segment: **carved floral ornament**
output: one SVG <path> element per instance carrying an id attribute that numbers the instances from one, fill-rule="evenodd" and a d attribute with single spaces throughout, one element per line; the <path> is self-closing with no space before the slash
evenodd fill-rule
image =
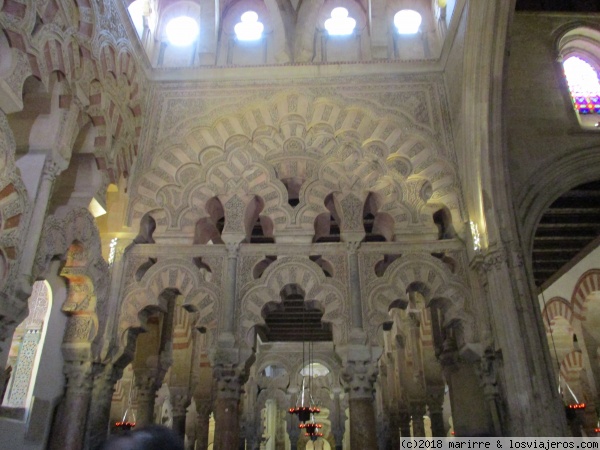
<path id="1" fill-rule="evenodd" d="M 462 223 L 462 204 L 454 163 L 445 157 L 427 131 L 415 127 L 409 132 L 390 117 L 377 118 L 367 111 L 343 108 L 332 103 L 325 104 L 302 97 L 295 109 L 302 107 L 305 117 L 288 111 L 293 105 L 283 102 L 274 103 L 277 116 L 267 115 L 268 106 L 260 107 L 248 114 L 222 118 L 210 127 L 190 128 L 178 144 L 172 144 L 154 160 L 153 164 L 139 179 L 130 205 L 129 220 L 136 221 L 158 206 L 157 216 L 163 217 L 158 233 L 171 230 L 189 231 L 200 218 L 207 216 L 206 202 L 214 197 L 226 197 L 230 192 L 263 198 L 265 206 L 261 214 L 270 218 L 274 225 L 274 235 L 291 233 L 299 229 L 310 231 L 318 214 L 327 212 L 324 202 L 326 196 L 335 192 L 351 192 L 361 202 L 369 192 L 379 192 L 381 209 L 392 216 L 400 233 L 410 232 L 411 225 L 422 225 L 424 220 L 431 231 L 435 228 L 431 219 L 433 208 L 448 207 L 458 230 Z M 290 177 L 302 181 L 297 206 L 293 208 L 287 204 L 288 193 L 284 181 Z M 353 214 L 343 220 L 352 230 L 355 218 Z"/>

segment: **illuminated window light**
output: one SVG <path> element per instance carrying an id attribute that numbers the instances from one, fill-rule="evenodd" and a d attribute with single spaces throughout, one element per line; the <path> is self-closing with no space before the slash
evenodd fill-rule
<path id="1" fill-rule="evenodd" d="M 474 251 L 478 252 L 481 248 L 480 235 L 477 224 L 471 221 L 470 223 L 471 229 L 471 235 L 472 233 Z"/>
<path id="2" fill-rule="evenodd" d="M 331 17 L 325 21 L 324 25 L 329 35 L 336 36 L 352 35 L 356 25 L 356 20 L 348 16 L 348 9 L 341 7 L 336 7 L 331 12 Z"/>
<path id="3" fill-rule="evenodd" d="M 588 63 L 580 58 L 572 56 L 563 62 L 563 66 L 574 107 L 579 114 L 600 114 L 600 83 L 598 75 L 592 66 Z"/>
<path id="4" fill-rule="evenodd" d="M 116 249 L 118 240 L 119 239 L 115 237 L 110 241 L 109 248 L 109 254 L 108 261 L 109 267 L 113 265 L 116 253 Z"/>
<path id="5" fill-rule="evenodd" d="M 241 15 L 241 21 L 235 25 L 234 29 L 237 39 L 241 41 L 250 41 L 259 40 L 262 36 L 264 25 L 258 21 L 258 14 L 253 11 L 248 11 Z"/>
<path id="6" fill-rule="evenodd" d="M 397 29 L 399 34 L 406 34 L 404 35 L 414 34 L 418 33 L 422 21 L 422 17 L 417 11 L 411 10 L 405 9 L 407 10 L 402 10 L 395 14 L 394 19 L 394 24 Z"/>
<path id="7" fill-rule="evenodd" d="M 197 21 L 187 16 L 180 16 L 169 21 L 166 27 L 167 38 L 172 45 L 182 47 L 192 44 L 196 39 L 199 33 L 199 27 Z"/>

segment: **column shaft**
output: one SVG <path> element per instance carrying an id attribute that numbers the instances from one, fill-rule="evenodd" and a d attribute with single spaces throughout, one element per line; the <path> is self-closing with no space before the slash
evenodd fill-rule
<path id="1" fill-rule="evenodd" d="M 53 424 L 49 445 L 49 450 L 79 450 L 83 448 L 86 425 L 86 421 L 91 397 L 92 386 L 91 363 L 74 361 L 65 363 L 65 373 L 67 382 L 65 395 L 59 407 L 59 411 Z"/>
<path id="2" fill-rule="evenodd" d="M 214 450 L 230 450 L 238 447 L 240 430 L 239 427 L 239 414 L 238 407 L 240 398 L 222 397 L 217 396 L 215 403 L 215 429 Z"/>
<path id="3" fill-rule="evenodd" d="M 94 450 L 98 450 L 107 437 L 110 419 L 110 412 L 115 382 L 122 377 L 122 370 L 108 366 L 97 376 L 94 379 L 92 391 L 92 405 L 89 410 L 84 449 Z"/>
<path id="4" fill-rule="evenodd" d="M 376 426 L 375 417 L 372 400 L 365 398 L 359 398 L 355 399 L 349 398 L 350 420 L 350 432 L 351 448 L 355 448 L 363 450 L 378 450 L 376 434 Z"/>

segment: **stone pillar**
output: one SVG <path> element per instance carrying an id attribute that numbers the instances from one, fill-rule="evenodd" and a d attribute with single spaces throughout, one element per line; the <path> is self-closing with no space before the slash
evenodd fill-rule
<path id="1" fill-rule="evenodd" d="M 217 381 L 217 390 L 214 410 L 216 423 L 215 428 L 214 450 L 229 450 L 237 448 L 239 444 L 240 429 L 239 416 L 239 403 L 241 395 L 242 381 L 242 375 L 238 367 L 233 366 L 227 367 L 221 366 L 213 367 L 213 375 Z"/>
<path id="2" fill-rule="evenodd" d="M 134 371 L 135 380 L 134 381 L 137 393 L 136 398 L 137 407 L 136 410 L 136 422 L 138 427 L 155 423 L 154 422 L 154 414 L 155 400 L 157 391 L 160 387 L 162 377 L 159 379 L 157 371 L 152 369 L 139 369 Z"/>
<path id="3" fill-rule="evenodd" d="M 360 284 L 360 276 L 358 256 L 358 252 L 361 242 L 347 242 L 346 247 L 348 254 L 349 273 L 350 287 L 352 327 L 353 334 L 358 333 L 362 334 L 362 328 L 363 324 L 362 315 L 362 306 Z"/>
<path id="4" fill-rule="evenodd" d="M 447 433 L 443 417 L 443 405 L 445 390 L 445 385 L 439 385 L 431 386 L 427 386 L 427 405 L 429 413 L 429 417 L 431 422 L 432 437 L 445 437 Z"/>
<path id="5" fill-rule="evenodd" d="M 433 405 L 429 404 L 429 414 L 431 422 L 431 429 L 433 437 L 445 437 L 447 433 L 446 432 L 446 428 L 444 422 L 443 413 L 443 409 L 441 404 L 437 404 Z"/>
<path id="6" fill-rule="evenodd" d="M 92 389 L 92 366 L 90 362 L 84 361 L 66 361 L 64 368 L 66 379 L 66 390 L 55 419 L 50 436 L 49 450 L 79 450 L 83 448 L 88 410 L 90 404 Z"/>
<path id="7" fill-rule="evenodd" d="M 373 390 L 378 371 L 376 359 L 372 358 L 371 349 L 363 346 L 352 346 L 348 351 L 343 366 L 341 377 L 345 385 L 345 389 L 349 396 L 350 424 L 350 447 L 363 450 L 378 450 L 377 434 L 377 429 L 373 404 Z"/>
<path id="8" fill-rule="evenodd" d="M 110 365 L 105 365 L 97 364 L 93 369 L 95 375 L 93 379 L 92 396 L 92 403 L 88 413 L 88 418 L 84 449 L 94 450 L 98 450 L 107 437 L 110 424 L 110 412 L 115 383 L 122 377 L 123 369 Z"/>
<path id="9" fill-rule="evenodd" d="M 407 438 L 411 437 L 411 433 L 410 428 L 411 417 L 409 413 L 406 411 L 401 411 L 398 415 L 398 417 L 400 432 L 401 437 L 406 438 Z"/>
<path id="10" fill-rule="evenodd" d="M 440 357 L 443 366 L 444 376 L 448 384 L 450 397 L 454 430 L 456 435 L 461 437 L 476 436 L 488 436 L 493 435 L 493 425 L 479 377 L 477 373 L 478 367 L 474 364 L 465 362 L 460 359 L 456 351 L 452 351 L 453 344 L 447 340 L 444 344 L 445 349 Z"/>
<path id="11" fill-rule="evenodd" d="M 410 406 L 410 410 L 412 421 L 412 429 L 414 437 L 425 437 L 424 415 L 426 410 L 424 403 L 420 402 L 411 402 Z"/>
<path id="12" fill-rule="evenodd" d="M 172 406 L 173 422 L 173 426 L 172 428 L 180 437 L 185 438 L 186 425 L 187 409 L 190 403 L 190 396 L 187 388 L 181 387 L 170 387 L 170 401 Z"/>
<path id="13" fill-rule="evenodd" d="M 287 426 L 287 430 L 290 441 L 291 450 L 297 450 L 301 431 L 298 426 L 298 424 L 291 414 L 289 414 L 286 420 Z"/>
<path id="14" fill-rule="evenodd" d="M 207 450 L 208 446 L 209 432 L 209 422 L 212 405 L 210 399 L 196 399 L 197 420 L 196 425 L 196 434 L 195 438 L 196 442 L 195 446 L 195 450 Z"/>
<path id="15" fill-rule="evenodd" d="M 28 298 L 33 284 L 32 273 L 34 262 L 42 232 L 47 209 L 54 182 L 56 178 L 69 164 L 64 161 L 57 162 L 52 157 L 48 157 L 45 162 L 37 192 L 34 206 L 32 211 L 26 238 L 20 254 L 21 257 L 19 270 L 20 286 L 19 288 L 24 298 Z"/>
<path id="16" fill-rule="evenodd" d="M 390 415 L 390 449 L 400 449 L 400 414 L 396 412 L 392 412 Z"/>
<path id="17" fill-rule="evenodd" d="M 237 277 L 237 265 L 239 250 L 239 243 L 226 243 L 228 253 L 227 274 L 227 285 L 225 290 L 224 307 L 223 316 L 226 320 L 223 332 L 226 334 L 232 334 L 235 327 L 235 311 L 236 299 Z"/>

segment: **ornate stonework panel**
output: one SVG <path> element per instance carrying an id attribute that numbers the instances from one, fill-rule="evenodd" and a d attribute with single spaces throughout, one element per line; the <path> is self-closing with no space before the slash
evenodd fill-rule
<path id="1" fill-rule="evenodd" d="M 429 254 L 409 253 L 395 260 L 387 269 L 382 277 L 363 276 L 361 286 L 363 298 L 363 314 L 366 330 L 372 342 L 377 342 L 379 329 L 382 324 L 391 320 L 388 311 L 391 305 L 398 300 L 408 305 L 408 290 L 412 285 L 424 295 L 426 308 L 432 300 L 440 301 L 438 305 L 444 313 L 444 325 L 448 324 L 455 320 L 466 322 L 465 328 L 471 326 L 470 312 L 466 309 L 465 304 L 470 300 L 470 291 L 467 284 L 451 272 L 448 266 L 438 259 Z"/>
<path id="2" fill-rule="evenodd" d="M 298 93 L 293 95 L 273 95 L 268 102 L 250 102 L 241 113 L 226 115 L 227 108 L 218 109 L 221 115 L 212 123 L 200 126 L 207 117 L 181 123 L 180 132 L 164 130 L 164 140 L 168 139 L 169 145 L 155 144 L 157 149 L 145 153 L 145 162 L 139 167 L 148 169 L 137 180 L 140 187 L 134 192 L 129 212 L 129 220 L 138 221 L 154 206 L 163 206 L 171 228 L 187 232 L 203 213 L 207 201 L 216 195 L 230 196 L 233 192 L 258 195 L 265 203 L 262 213 L 273 221 L 275 238 L 297 232 L 311 233 L 316 216 L 327 211 L 324 207 L 324 199 L 331 193 L 354 191 L 341 206 L 355 197 L 354 206 L 342 218 L 342 226 L 353 232 L 362 230 L 362 203 L 369 192 L 378 192 L 380 208 L 394 219 L 396 233 L 400 238 L 406 234 L 423 233 L 433 236 L 438 233 L 431 216 L 441 206 L 449 207 L 457 229 L 463 222 L 463 208 L 453 159 L 439 149 L 444 146 L 428 130 L 400 126 L 411 121 L 401 114 L 382 117 L 363 107 L 346 107 L 339 97 L 334 101 Z M 291 178 L 301 183 L 299 203 L 293 210 L 285 202 L 286 193 L 282 181 Z M 173 90 L 157 91 L 155 100 L 165 108 L 180 97 Z M 229 224 L 226 217 L 226 228 L 233 226 L 235 216 L 233 208 Z M 228 232 L 242 233 L 241 227 L 236 224 L 236 230 Z M 208 96 L 220 94 L 217 90 L 208 92 Z M 154 154 L 164 148 L 158 158 Z"/>
<path id="3" fill-rule="evenodd" d="M 126 330 L 130 328 L 138 328 L 143 325 L 139 319 L 139 313 L 144 309 L 150 306 L 158 307 L 164 309 L 160 296 L 168 289 L 175 290 L 184 297 L 183 306 L 187 310 L 196 314 L 196 321 L 193 326 L 213 329 L 217 326 L 221 295 L 221 277 L 217 278 L 218 273 L 213 272 L 212 281 L 206 281 L 202 276 L 198 267 L 193 264 L 191 258 L 179 258 L 171 257 L 158 262 L 149 269 L 137 283 L 129 285 L 120 308 L 119 329 L 119 337 L 124 340 Z M 224 262 L 224 258 L 214 258 L 210 261 L 216 272 L 216 267 Z"/>

